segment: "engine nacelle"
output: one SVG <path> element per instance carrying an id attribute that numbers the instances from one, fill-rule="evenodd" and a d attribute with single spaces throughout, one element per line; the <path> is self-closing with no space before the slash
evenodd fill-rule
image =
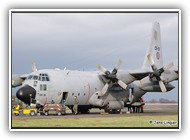
<path id="1" fill-rule="evenodd" d="M 107 109 L 123 109 L 124 107 L 124 102 L 122 101 L 109 101 L 107 105 Z"/>
<path id="2" fill-rule="evenodd" d="M 148 92 L 161 92 L 160 86 L 157 84 L 152 85 L 154 84 L 152 84 L 151 84 L 141 87 L 142 90 Z M 167 90 L 168 91 L 169 91 L 175 88 L 172 84 L 165 84 L 165 86 Z"/>
<path id="3" fill-rule="evenodd" d="M 19 77 L 21 76 L 18 75 L 13 75 L 12 78 L 12 87 L 16 87 L 22 85 L 23 79 Z"/>

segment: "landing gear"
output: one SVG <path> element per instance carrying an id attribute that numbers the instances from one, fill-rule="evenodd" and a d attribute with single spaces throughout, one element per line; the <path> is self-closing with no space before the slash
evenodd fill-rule
<path id="1" fill-rule="evenodd" d="M 87 107 L 82 106 L 84 107 L 78 106 L 76 109 L 76 106 L 72 105 L 73 106 L 68 106 L 68 107 L 72 112 L 72 113 L 76 115 L 77 114 L 81 113 L 82 114 L 89 114 L 90 113 L 89 109 L 91 108 Z"/>
<path id="2" fill-rule="evenodd" d="M 106 110 L 104 111 L 110 114 L 120 114 L 121 110 L 122 109 L 109 109 L 105 108 L 104 110 Z"/>
<path id="3" fill-rule="evenodd" d="M 79 109 L 79 112 L 82 114 L 89 114 L 90 113 L 89 109 Z"/>
<path id="4" fill-rule="evenodd" d="M 131 104 L 130 101 L 129 101 L 125 103 L 125 107 L 128 107 L 128 112 L 133 113 L 143 113 L 144 111 L 144 106 L 145 104 L 142 98 L 140 98 L 140 99 L 135 102 L 136 103 Z"/>

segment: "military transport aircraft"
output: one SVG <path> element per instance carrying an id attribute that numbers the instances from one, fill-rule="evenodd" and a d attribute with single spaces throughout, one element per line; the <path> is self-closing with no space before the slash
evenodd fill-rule
<path id="1" fill-rule="evenodd" d="M 125 107 L 127 101 L 130 99 L 131 104 L 138 100 L 140 98 L 147 92 L 166 92 L 171 90 L 176 87 L 170 84 L 171 81 L 178 80 L 178 70 L 171 70 L 170 68 L 174 66 L 173 62 L 163 66 L 163 57 L 161 43 L 160 26 L 158 22 L 155 22 L 153 25 L 150 46 L 149 46 L 145 56 L 144 62 L 141 69 L 133 71 L 123 70 L 119 70 L 122 62 L 120 59 L 112 71 L 108 70 L 101 65 L 98 66 L 99 71 L 88 72 L 86 71 L 78 71 L 54 69 L 49 69 L 37 70 L 35 63 L 33 63 L 32 68 L 32 73 L 28 74 L 20 75 L 12 75 L 12 87 L 22 86 L 16 93 L 17 98 L 24 102 L 24 103 L 29 104 L 33 101 L 35 102 L 37 106 L 42 106 L 47 103 L 53 102 L 56 103 L 60 103 L 64 101 L 64 104 L 72 110 L 75 103 L 76 96 L 78 101 L 78 111 L 82 113 L 86 113 L 92 108 L 98 108 L 102 109 L 115 111 L 120 110 Z"/>

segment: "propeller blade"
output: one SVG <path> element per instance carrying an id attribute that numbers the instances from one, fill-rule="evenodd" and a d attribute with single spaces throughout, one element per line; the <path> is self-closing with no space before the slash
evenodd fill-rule
<path id="1" fill-rule="evenodd" d="M 104 73 L 108 70 L 101 65 L 98 65 L 98 69 L 102 72 Z"/>
<path id="2" fill-rule="evenodd" d="M 170 63 L 163 67 L 164 70 L 168 70 L 173 66 L 174 66 L 173 62 Z"/>
<path id="3" fill-rule="evenodd" d="M 143 85 L 144 83 L 148 83 L 150 80 L 149 76 L 146 76 L 146 77 L 140 80 L 140 84 Z"/>
<path id="4" fill-rule="evenodd" d="M 148 53 L 147 57 L 153 70 L 156 70 L 157 68 L 153 59 L 150 53 L 149 55 Z"/>
<path id="5" fill-rule="evenodd" d="M 108 83 L 106 83 L 101 91 L 102 95 L 103 95 L 107 92 L 109 84 L 108 86 Z"/>
<path id="6" fill-rule="evenodd" d="M 147 57 L 151 65 L 155 65 L 155 63 L 150 53 L 149 55 L 148 53 Z"/>
<path id="7" fill-rule="evenodd" d="M 16 84 L 15 83 L 15 80 L 12 80 L 12 85 Z"/>
<path id="8" fill-rule="evenodd" d="M 123 81 L 119 80 L 118 79 L 118 84 L 124 89 L 128 88 L 127 87 L 127 86 Z"/>
<path id="9" fill-rule="evenodd" d="M 105 83 L 108 83 L 108 81 L 105 77 L 105 76 L 102 75 L 101 78 Z"/>
<path id="10" fill-rule="evenodd" d="M 117 68 L 117 71 L 120 67 L 122 63 L 122 61 L 123 60 L 119 59 L 115 67 L 116 70 Z"/>
<path id="11" fill-rule="evenodd" d="M 167 92 L 166 88 L 163 82 L 163 81 L 160 80 L 159 83 L 160 87 L 162 92 Z"/>

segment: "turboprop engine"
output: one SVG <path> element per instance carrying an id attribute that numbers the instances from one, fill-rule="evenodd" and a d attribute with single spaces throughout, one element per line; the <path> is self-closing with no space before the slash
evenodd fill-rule
<path id="1" fill-rule="evenodd" d="M 103 97 L 101 91 L 97 91 L 99 92 L 94 93 L 89 100 L 89 103 L 94 106 L 100 107 L 104 107 L 108 109 L 122 109 L 124 106 L 124 101 L 128 100 L 128 94 L 126 93 L 122 93 L 122 92 L 115 94 L 111 92 L 109 92 L 104 96 Z"/>
<path id="2" fill-rule="evenodd" d="M 124 102 L 122 101 L 109 101 L 107 105 L 107 109 L 123 109 L 124 107 Z"/>
<path id="3" fill-rule="evenodd" d="M 18 75 L 13 75 L 12 78 L 12 87 L 16 87 L 22 85 L 23 79 L 19 77 L 21 76 Z"/>

